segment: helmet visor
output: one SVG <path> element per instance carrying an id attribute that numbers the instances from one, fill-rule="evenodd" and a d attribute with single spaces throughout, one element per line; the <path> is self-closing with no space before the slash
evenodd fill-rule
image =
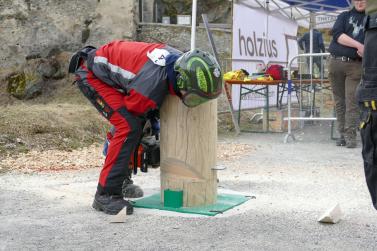
<path id="1" fill-rule="evenodd" d="M 181 97 L 182 101 L 186 106 L 190 107 L 194 107 L 206 102 L 210 100 L 209 99 L 204 97 L 200 96 L 194 92 L 187 92 Z"/>

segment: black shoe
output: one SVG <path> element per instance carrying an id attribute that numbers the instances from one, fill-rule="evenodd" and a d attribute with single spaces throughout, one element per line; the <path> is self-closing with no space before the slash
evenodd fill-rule
<path id="1" fill-rule="evenodd" d="M 122 193 L 125 198 L 138 198 L 143 197 L 144 194 L 143 191 L 139 186 L 135 185 L 134 185 L 132 180 L 128 178 L 128 179 L 125 180 L 122 187 Z"/>
<path id="2" fill-rule="evenodd" d="M 345 138 L 342 137 L 336 140 L 336 146 L 345 146 L 346 145 L 346 141 Z"/>
<path id="3" fill-rule="evenodd" d="M 346 142 L 346 148 L 356 148 L 357 147 L 357 143 L 356 140 L 350 140 Z"/>
<path id="4" fill-rule="evenodd" d="M 105 194 L 101 195 L 98 193 L 96 193 L 92 206 L 95 210 L 102 211 L 107 214 L 113 215 L 118 214 L 125 206 L 126 208 L 126 214 L 129 215 L 133 214 L 133 206 L 129 201 L 122 199 L 124 198 L 120 195 L 111 195 Z"/>

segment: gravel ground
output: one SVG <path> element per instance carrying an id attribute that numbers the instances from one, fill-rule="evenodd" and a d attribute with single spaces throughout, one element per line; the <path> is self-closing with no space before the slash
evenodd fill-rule
<path id="1" fill-rule="evenodd" d="M 215 217 L 209 217 L 167 213 L 158 210 L 136 209 L 134 215 L 127 217 L 125 223 L 115 224 L 109 223 L 112 217 L 96 211 L 90 207 L 95 190 L 100 166 L 94 161 L 95 168 L 85 169 L 76 167 L 81 165 L 85 166 L 85 160 L 76 160 L 74 167 L 62 172 L 56 162 L 51 160 L 54 166 L 51 170 L 42 172 L 35 163 L 39 160 L 24 156 L 18 160 L 6 159 L 2 163 L 24 164 L 15 171 L 3 173 L 0 177 L 0 250 L 177 250 L 377 250 L 377 213 L 372 207 L 364 179 L 360 153 L 362 148 L 350 149 L 336 147 L 330 137 L 330 127 L 326 124 L 319 126 L 307 126 L 304 131 L 296 132 L 297 141 L 287 144 L 283 143 L 283 134 L 254 134 L 244 133 L 237 137 L 226 135 L 219 135 L 219 146 L 229 145 L 228 149 L 220 148 L 219 164 L 227 166 L 227 170 L 219 171 L 219 188 L 252 195 L 256 197 L 242 205 Z M 136 183 L 142 186 L 147 194 L 157 191 L 159 187 L 159 169 L 155 169 L 145 174 L 137 175 L 134 179 Z M 318 223 L 317 218 L 325 211 L 338 202 L 345 215 L 339 223 L 330 225 Z M 64 167 L 71 167 L 70 163 L 65 162 Z M 81 155 L 74 152 L 75 159 Z M 27 168 L 29 161 L 33 168 Z M 84 151 L 94 151 L 90 148 Z"/>

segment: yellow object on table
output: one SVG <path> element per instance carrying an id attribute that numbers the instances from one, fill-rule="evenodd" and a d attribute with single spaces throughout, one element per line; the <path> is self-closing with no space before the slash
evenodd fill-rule
<path id="1" fill-rule="evenodd" d="M 264 76 L 257 78 L 257 80 L 262 81 L 270 81 L 274 80 L 272 77 L 268 75 L 269 76 Z"/>
<path id="2" fill-rule="evenodd" d="M 270 76 L 268 75 L 260 75 L 256 76 L 248 76 L 243 79 L 245 81 L 255 80 L 260 81 L 271 81 L 274 79 Z"/>
<path id="3" fill-rule="evenodd" d="M 242 70 L 235 70 L 233 71 L 232 71 L 225 73 L 223 77 L 225 81 L 226 80 L 244 80 L 244 79 L 246 76 L 245 72 Z"/>

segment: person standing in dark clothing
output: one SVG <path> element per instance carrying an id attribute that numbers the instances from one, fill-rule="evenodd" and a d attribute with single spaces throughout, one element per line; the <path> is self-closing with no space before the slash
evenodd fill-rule
<path id="1" fill-rule="evenodd" d="M 322 33 L 316 29 L 313 29 L 313 53 L 318 53 L 325 52 L 325 47 L 324 45 Z M 298 44 L 300 48 L 300 49 L 305 51 L 305 53 L 310 53 L 310 32 L 307 32 L 299 39 Z M 322 69 L 321 64 L 321 57 L 313 57 L 313 64 L 315 64 L 318 68 L 319 72 L 323 72 L 320 70 Z M 309 60 L 307 60 L 308 68 L 310 63 L 310 58 L 306 58 Z"/>
<path id="2" fill-rule="evenodd" d="M 349 11 L 345 11 L 339 15 L 332 29 L 333 38 L 329 48 L 331 56 L 329 60 L 329 79 L 331 83 L 334 97 L 337 119 L 338 129 L 340 136 L 336 143 L 337 146 L 345 146 L 348 148 L 354 148 L 357 146 L 356 139 L 356 133 L 358 121 L 358 105 L 355 96 L 355 92 L 360 80 L 362 71 L 362 67 L 361 63 L 364 49 L 364 24 L 366 0 L 353 0 L 354 7 Z"/>
<path id="3" fill-rule="evenodd" d="M 364 163 L 364 168 L 367 185 L 371 196 L 374 208 L 377 209 L 377 157 L 376 153 L 377 147 L 377 41 L 377 0 L 369 0 L 367 10 L 368 16 L 365 24 L 365 44 L 363 62 L 363 73 L 361 81 L 356 93 L 357 99 L 361 108 L 361 114 L 360 133 L 362 141 L 362 155 Z"/>

